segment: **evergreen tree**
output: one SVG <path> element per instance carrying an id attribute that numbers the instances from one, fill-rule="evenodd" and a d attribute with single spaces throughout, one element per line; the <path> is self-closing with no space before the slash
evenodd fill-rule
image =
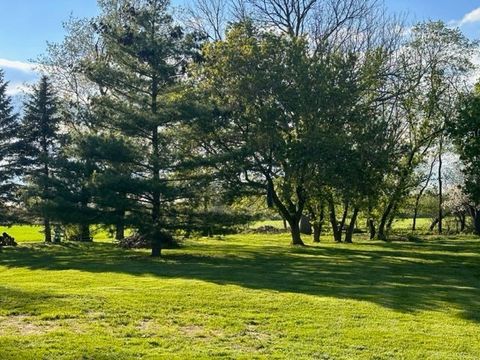
<path id="1" fill-rule="evenodd" d="M 174 154 L 173 130 L 179 119 L 178 109 L 171 104 L 177 99 L 179 84 L 184 72 L 184 67 L 194 53 L 189 51 L 196 45 L 174 22 L 168 11 L 168 0 L 151 0 L 131 1 L 102 1 L 103 13 L 96 25 L 97 32 L 103 40 L 107 56 L 103 59 L 87 63 L 86 71 L 90 79 L 106 90 L 105 94 L 96 98 L 97 116 L 105 121 L 104 126 L 117 136 L 129 139 L 124 143 L 129 146 L 128 154 L 135 154 L 134 158 L 121 166 L 133 172 L 131 177 L 121 176 L 122 181 L 130 179 L 126 187 L 122 189 L 123 196 L 135 200 L 136 206 L 130 210 L 131 225 L 136 227 L 152 239 L 152 256 L 160 256 L 162 235 L 171 223 L 172 207 L 181 196 L 172 177 L 176 170 L 179 161 Z M 118 212 L 126 210 L 119 207 Z"/>
<path id="2" fill-rule="evenodd" d="M 51 221 L 48 215 L 47 207 L 52 198 L 51 181 L 61 139 L 59 130 L 60 124 L 60 119 L 56 96 L 49 79 L 43 75 L 39 82 L 28 97 L 24 105 L 25 113 L 22 120 L 20 132 L 22 137 L 21 142 L 21 155 L 24 176 L 27 184 L 26 193 L 28 202 L 34 214 L 42 217 L 45 230 L 45 242 L 51 242 Z"/>
<path id="3" fill-rule="evenodd" d="M 7 94 L 7 90 L 8 82 L 5 81 L 3 71 L 0 69 L 0 222 L 7 223 L 11 221 L 12 214 L 9 207 L 15 199 L 14 194 L 16 187 L 14 179 L 18 172 L 18 166 L 15 154 L 19 124 L 18 117 L 14 112 L 11 99 Z"/>

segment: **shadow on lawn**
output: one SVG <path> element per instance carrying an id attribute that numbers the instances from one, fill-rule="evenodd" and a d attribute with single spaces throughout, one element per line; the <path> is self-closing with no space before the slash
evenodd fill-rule
<path id="1" fill-rule="evenodd" d="M 218 245 L 204 245 L 194 251 L 187 249 L 171 251 L 161 260 L 150 259 L 141 254 L 119 250 L 108 244 L 45 246 L 21 247 L 0 253 L 0 264 L 9 268 L 24 267 L 32 269 L 61 270 L 72 269 L 90 272 L 114 272 L 135 275 L 149 274 L 165 278 L 199 279 L 219 284 L 233 284 L 253 289 L 262 289 L 369 301 L 398 311 L 413 312 L 420 310 L 434 310 L 446 306 L 451 306 L 459 310 L 464 318 L 480 323 L 480 244 L 474 241 L 458 241 L 446 240 L 433 243 L 412 244 L 404 243 L 393 243 L 378 245 L 374 247 L 360 244 L 353 246 L 290 248 L 282 246 L 250 247 L 222 243 Z M 211 246 L 215 246 L 215 253 L 210 253 Z"/>

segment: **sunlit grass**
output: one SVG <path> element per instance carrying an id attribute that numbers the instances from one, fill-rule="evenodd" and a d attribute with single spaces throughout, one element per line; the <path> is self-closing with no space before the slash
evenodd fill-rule
<path id="1" fill-rule="evenodd" d="M 4 232 L 15 238 L 16 242 L 20 243 L 29 242 L 42 242 L 44 239 L 44 230 L 43 226 L 29 225 L 15 225 L 10 227 L 4 226 L 0 226 L 0 234 Z M 113 235 L 109 232 L 103 229 L 95 227 L 92 227 L 92 234 L 95 241 L 99 242 L 112 241 Z"/>
<path id="2" fill-rule="evenodd" d="M 369 242 L 357 238 L 354 245 L 334 244 L 327 235 L 320 245 L 298 248 L 289 247 L 289 235 L 280 235 L 235 235 L 218 240 L 204 239 L 188 242 L 180 250 L 166 250 L 163 259 L 150 259 L 147 251 L 123 251 L 108 243 L 48 245 L 22 243 L 17 249 L 5 248 L 0 256 L 0 359 L 141 359 L 261 358 L 302 359 L 480 359 L 480 240 L 472 237 L 430 238 L 418 243 L 391 243 Z"/>

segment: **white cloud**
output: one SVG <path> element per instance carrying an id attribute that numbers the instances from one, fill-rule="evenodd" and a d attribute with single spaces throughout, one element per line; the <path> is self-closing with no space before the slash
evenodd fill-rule
<path id="1" fill-rule="evenodd" d="M 31 91 L 31 87 L 23 83 L 10 83 L 7 88 L 6 93 L 9 96 L 13 96 L 20 95 L 25 93 L 29 93 Z"/>
<path id="2" fill-rule="evenodd" d="M 479 7 L 466 14 L 458 23 L 459 26 L 462 26 L 468 24 L 479 23 L 480 21 L 480 7 Z"/>
<path id="3" fill-rule="evenodd" d="M 14 69 L 15 70 L 21 71 L 27 73 L 31 73 L 36 72 L 36 70 L 38 66 L 37 64 L 18 61 L 5 59 L 0 58 L 0 68 Z"/>

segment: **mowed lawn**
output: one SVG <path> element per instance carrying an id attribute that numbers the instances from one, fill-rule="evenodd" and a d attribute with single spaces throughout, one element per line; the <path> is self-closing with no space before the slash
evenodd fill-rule
<path id="1" fill-rule="evenodd" d="M 202 239 L 188 242 L 180 250 L 166 250 L 163 259 L 149 259 L 147 251 L 123 251 L 109 243 L 46 245 L 39 243 L 21 243 L 17 249 L 5 248 L 0 255 L 0 359 L 200 359 L 204 358 L 253 359 L 480 359 L 480 240 L 473 237 L 427 238 L 422 242 L 382 243 L 357 240 L 354 245 L 334 244 L 328 239 L 318 246 L 295 248 L 289 246 L 289 235 L 236 235 L 218 239 Z"/>
<path id="2" fill-rule="evenodd" d="M 44 240 L 44 226 L 39 226 L 14 225 L 9 227 L 4 226 L 0 226 L 0 234 L 5 232 L 14 238 L 17 243 L 34 242 L 40 242 Z M 113 235 L 105 230 L 93 228 L 91 229 L 93 238 L 97 241 L 103 242 L 112 240 Z M 53 229 L 52 231 L 52 237 L 53 235 Z M 127 233 L 128 236 L 128 230 Z"/>

